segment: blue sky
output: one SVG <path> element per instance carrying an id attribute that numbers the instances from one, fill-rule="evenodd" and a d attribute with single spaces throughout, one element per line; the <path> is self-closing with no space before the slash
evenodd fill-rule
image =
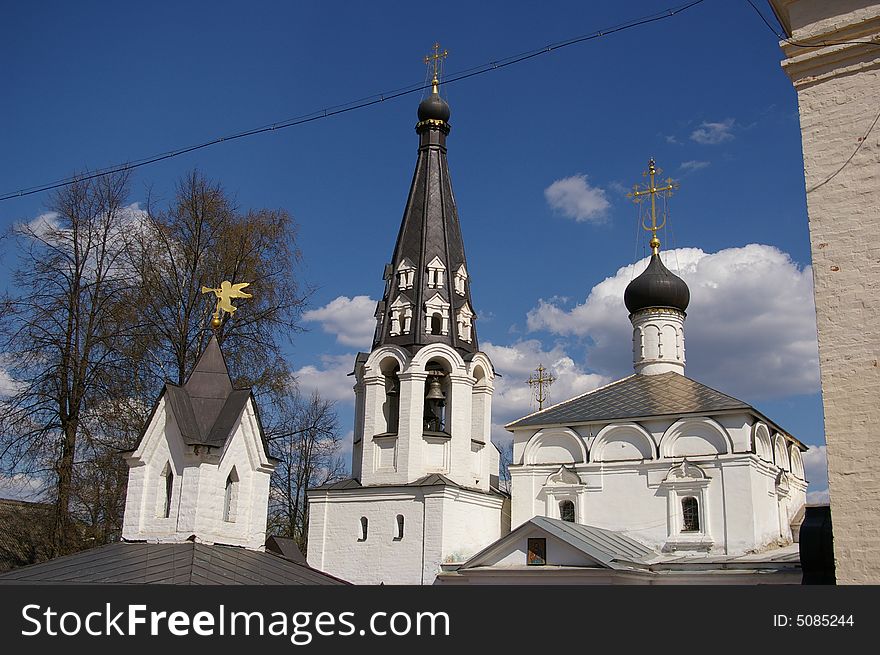
<path id="1" fill-rule="evenodd" d="M 443 88 L 452 109 L 449 160 L 468 256 L 479 338 L 505 377 L 496 405 L 500 424 L 531 409 L 521 381 L 539 360 L 560 370 L 553 401 L 631 372 L 627 323 L 618 292 L 646 250 L 645 232 L 637 235 L 637 210 L 623 193 L 641 178 L 649 156 L 682 184 L 670 207 L 670 231 L 662 235 L 670 268 L 682 270 L 694 293 L 687 326 L 689 375 L 753 403 L 807 444 L 824 444 L 818 374 L 800 135 L 795 92 L 781 68 L 777 41 L 746 2 L 709 0 L 672 18 L 563 49 Z M 675 0 L 596 2 L 448 2 L 430 5 L 399 2 L 19 3 L 8 8 L 0 32 L 0 55 L 5 62 L 5 99 L 0 108 L 0 193 L 65 177 L 75 171 L 127 161 L 424 81 L 422 58 L 436 39 L 448 50 L 447 72 L 459 71 L 670 8 Z M 351 428 L 351 359 L 363 343 L 405 203 L 416 155 L 416 94 L 310 124 L 212 147 L 138 170 L 132 186 L 134 200 L 169 197 L 179 175 L 195 167 L 227 186 L 242 207 L 285 207 L 299 221 L 303 283 L 314 287 L 306 334 L 296 335 L 288 351 L 304 387 L 315 385 L 339 402 L 341 423 Z M 31 219 L 44 211 L 45 194 L 0 202 L 0 227 Z"/>

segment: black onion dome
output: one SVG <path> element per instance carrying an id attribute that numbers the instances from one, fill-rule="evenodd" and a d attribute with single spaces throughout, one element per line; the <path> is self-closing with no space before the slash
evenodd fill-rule
<path id="1" fill-rule="evenodd" d="M 624 293 L 624 303 L 631 314 L 647 308 L 672 308 L 684 312 L 688 306 L 690 297 L 688 286 L 683 280 L 668 270 L 662 262 L 659 255 L 654 253 L 644 272 L 630 282 Z"/>
<path id="2" fill-rule="evenodd" d="M 418 111 L 418 121 L 437 120 L 448 122 L 450 115 L 450 109 L 447 103 L 438 93 L 434 92 L 426 98 L 419 104 Z"/>

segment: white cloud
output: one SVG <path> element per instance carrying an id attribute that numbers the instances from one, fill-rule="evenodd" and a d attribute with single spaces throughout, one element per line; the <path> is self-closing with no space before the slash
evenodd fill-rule
<path id="1" fill-rule="evenodd" d="M 699 249 L 687 248 L 663 252 L 664 263 L 688 282 L 691 297 L 686 324 L 687 370 L 689 376 L 728 393 L 752 400 L 817 392 L 819 379 L 815 316 L 810 267 L 799 268 L 786 253 L 768 245 L 753 244 L 708 254 Z M 528 313 L 527 324 L 530 331 L 546 330 L 556 335 L 588 338 L 587 367 L 604 375 L 621 377 L 631 372 L 631 326 L 623 301 L 623 292 L 627 284 L 646 267 L 648 259 L 644 259 L 635 265 L 625 266 L 592 288 L 585 302 L 570 309 L 544 299 Z"/>
<path id="2" fill-rule="evenodd" d="M 822 445 L 820 446 L 811 446 L 806 452 L 802 453 L 802 458 L 805 471 L 805 475 L 809 483 L 807 502 L 819 504 L 829 502 L 827 471 L 827 455 L 826 446 Z"/>
<path id="3" fill-rule="evenodd" d="M 366 350 L 370 347 L 375 329 L 375 320 L 374 315 L 377 302 L 368 296 L 362 295 L 351 298 L 340 296 L 331 301 L 323 307 L 305 312 L 303 316 L 304 320 L 309 321 L 319 322 L 324 332 L 336 335 L 337 343 Z"/>
<path id="4" fill-rule="evenodd" d="M 729 118 L 719 122 L 704 122 L 696 129 L 691 133 L 690 138 L 696 142 L 705 145 L 713 145 L 734 139 L 733 132 L 735 122 L 733 118 Z"/>
<path id="5" fill-rule="evenodd" d="M 678 144 L 680 143 L 676 136 L 674 135 L 665 135 L 665 139 L 667 143 L 672 144 Z"/>
<path id="6" fill-rule="evenodd" d="M 492 404 L 493 431 L 492 436 L 497 441 L 509 440 L 511 435 L 503 429 L 503 425 L 538 409 L 532 390 L 526 382 L 539 364 L 543 364 L 556 378 L 549 390 L 549 401 L 545 403 L 545 407 L 596 388 L 609 381 L 607 377 L 587 372 L 582 366 L 578 365 L 559 343 L 547 351 L 536 338 L 517 342 L 508 346 L 498 345 L 484 341 L 482 348 L 490 358 L 496 371 L 501 376 L 496 378 Z"/>
<path id="7" fill-rule="evenodd" d="M 606 211 L 610 206 L 604 190 L 598 187 L 590 186 L 587 181 L 587 175 L 579 174 L 557 180 L 544 190 L 545 198 L 552 209 L 566 217 L 578 221 L 603 222 Z"/>
<path id="8" fill-rule="evenodd" d="M 691 172 L 703 169 L 709 166 L 710 162 L 706 161 L 692 160 L 682 162 L 679 168 L 684 171 Z"/>
<path id="9" fill-rule="evenodd" d="M 339 355 L 329 355 L 321 356 L 321 366 L 307 365 L 293 372 L 298 390 L 302 395 L 307 396 L 313 391 L 317 391 L 323 399 L 353 405 L 354 395 L 352 388 L 355 381 L 353 376 L 347 376 L 354 369 L 355 354 L 348 354 Z"/>

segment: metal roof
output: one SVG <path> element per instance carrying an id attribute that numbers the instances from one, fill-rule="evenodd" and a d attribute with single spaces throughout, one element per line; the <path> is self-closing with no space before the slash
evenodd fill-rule
<path id="1" fill-rule="evenodd" d="M 0 576 L 0 584 L 119 584 L 245 585 L 323 585 L 346 584 L 346 582 L 274 553 L 229 546 L 192 543 L 147 543 L 119 542 L 13 570 Z"/>
<path id="2" fill-rule="evenodd" d="M 556 424 L 570 424 L 629 419 L 653 416 L 704 413 L 733 410 L 755 411 L 750 405 L 675 372 L 653 375 L 641 375 L 635 374 L 507 424 L 508 429 L 532 426 Z"/>
<path id="3" fill-rule="evenodd" d="M 582 552 L 603 567 L 613 569 L 630 569 L 632 564 L 644 564 L 659 554 L 654 550 L 620 532 L 539 516 L 535 516 L 492 544 L 480 551 L 459 567 L 459 571 L 480 566 L 480 562 L 486 554 L 518 538 L 523 531 L 536 527 Z"/>
<path id="4" fill-rule="evenodd" d="M 212 336 L 185 384 L 181 386 L 166 381 L 159 398 L 166 397 L 183 439 L 187 445 L 202 445 L 217 448 L 224 446 L 252 394 L 251 388 L 234 389 L 223 355 L 216 336 Z M 260 436 L 267 457 L 272 459 L 258 414 Z M 158 399 L 140 435 L 142 441 L 158 407 Z M 253 411 L 258 412 L 255 401 Z"/>
<path id="5" fill-rule="evenodd" d="M 307 491 L 322 491 L 356 489 L 371 489 L 403 487 L 405 488 L 439 486 L 447 486 L 495 496 L 508 496 L 504 492 L 496 488 L 490 488 L 488 492 L 475 488 L 462 485 L 439 473 L 431 473 L 411 482 L 402 484 L 372 485 L 365 487 L 356 479 L 350 478 L 327 483 L 316 487 L 311 487 Z"/>

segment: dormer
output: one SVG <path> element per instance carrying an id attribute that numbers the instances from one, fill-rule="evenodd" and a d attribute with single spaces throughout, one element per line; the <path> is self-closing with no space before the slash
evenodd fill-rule
<path id="1" fill-rule="evenodd" d="M 404 258 L 398 265 L 396 273 L 397 275 L 397 279 L 398 289 L 402 291 L 413 288 L 416 268 L 412 262 L 408 258 Z"/>
<path id="2" fill-rule="evenodd" d="M 425 333 L 431 335 L 449 335 L 449 316 L 450 304 L 443 299 L 441 295 L 438 293 L 425 303 Z"/>
<path id="3" fill-rule="evenodd" d="M 475 315 L 466 301 L 458 310 L 456 319 L 457 321 L 458 336 L 462 341 L 471 342 L 473 333 L 473 321 Z"/>
<path id="4" fill-rule="evenodd" d="M 391 306 L 390 317 L 390 324 L 389 335 L 396 336 L 403 334 L 409 334 L 411 329 L 413 304 L 411 300 L 404 294 L 400 294 Z"/>
<path id="5" fill-rule="evenodd" d="M 455 293 L 462 296 L 466 295 L 466 286 L 468 275 L 464 264 L 461 264 L 456 271 L 454 277 L 454 287 Z"/>
<path id="6" fill-rule="evenodd" d="M 435 257 L 426 265 L 427 281 L 427 288 L 437 289 L 443 287 L 446 268 L 440 257 Z"/>
<path id="7" fill-rule="evenodd" d="M 376 328 L 374 336 L 374 341 L 378 341 L 381 335 L 380 334 L 385 314 L 385 300 L 380 300 L 377 304 L 376 310 L 374 314 L 376 321 Z"/>

